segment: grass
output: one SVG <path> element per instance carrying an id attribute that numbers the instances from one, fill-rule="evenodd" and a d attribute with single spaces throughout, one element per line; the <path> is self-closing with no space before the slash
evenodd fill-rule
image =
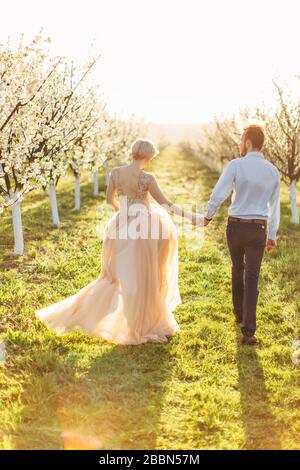
<path id="1" fill-rule="evenodd" d="M 72 211 L 73 182 L 70 176 L 59 183 L 58 196 L 62 223 L 60 229 L 52 228 L 48 198 L 41 193 L 32 193 L 22 205 L 26 250 L 24 257 L 12 257 L 13 245 L 10 217 L 2 218 L 0 240 L 2 254 L 0 268 L 0 312 L 2 339 L 6 349 L 6 362 L 0 365 L 0 437 L 2 449 L 51 449 L 74 448 L 131 449 L 300 449 L 300 398 L 299 367 L 291 361 L 292 342 L 300 338 L 299 318 L 300 304 L 299 228 L 291 224 L 287 192 L 283 189 L 282 219 L 278 249 L 265 257 L 261 278 L 258 314 L 258 337 L 261 342 L 260 348 L 239 347 L 239 335 L 231 314 L 230 264 L 224 236 L 225 230 L 226 206 L 219 211 L 215 221 L 208 228 L 203 246 L 196 248 L 180 239 L 180 289 L 183 303 L 174 312 L 182 330 L 166 344 L 149 344 L 138 346 L 116 346 L 77 332 L 59 338 L 34 318 L 34 310 L 72 294 L 97 277 L 100 269 L 101 242 L 96 232 L 96 225 L 107 212 L 102 211 L 103 191 L 98 199 L 92 197 L 92 182 L 85 177 L 82 186 L 82 208 L 80 212 Z M 180 204 L 206 202 L 217 176 L 194 159 L 183 157 L 176 148 L 167 148 L 156 160 L 153 167 L 165 192 Z"/>

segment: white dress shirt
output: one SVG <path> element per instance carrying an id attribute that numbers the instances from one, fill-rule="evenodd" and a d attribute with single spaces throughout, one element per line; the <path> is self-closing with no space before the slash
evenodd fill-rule
<path id="1" fill-rule="evenodd" d="M 280 221 L 280 175 L 275 166 L 265 159 L 262 153 L 258 152 L 250 152 L 244 157 L 235 159 L 229 162 L 223 173 L 219 179 L 211 195 L 208 206 L 206 218 L 211 219 L 217 210 L 223 202 L 233 190 L 232 202 L 229 208 L 228 215 L 245 219 L 260 219 L 269 220 L 268 239 L 275 240 Z"/>

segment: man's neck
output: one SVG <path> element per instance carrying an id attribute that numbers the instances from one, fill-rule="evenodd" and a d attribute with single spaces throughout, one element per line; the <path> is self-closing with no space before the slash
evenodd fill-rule
<path id="1" fill-rule="evenodd" d="M 250 148 L 252 149 L 248 149 L 247 152 L 248 153 L 253 153 L 253 152 L 257 153 L 261 153 L 261 150 L 256 149 L 254 148 Z"/>

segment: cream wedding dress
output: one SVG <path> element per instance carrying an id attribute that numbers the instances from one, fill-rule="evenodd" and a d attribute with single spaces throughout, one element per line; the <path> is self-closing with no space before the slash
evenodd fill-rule
<path id="1" fill-rule="evenodd" d="M 106 340 L 112 343 L 125 345 L 152 342 L 166 342 L 169 336 L 180 330 L 172 312 L 181 301 L 178 286 L 178 253 L 176 229 L 169 214 L 162 207 L 150 204 L 149 186 L 155 177 L 140 170 L 134 191 L 121 181 L 121 168 L 116 168 L 112 171 L 111 182 L 118 194 L 120 203 L 120 210 L 107 224 L 104 235 L 102 254 L 102 269 L 99 277 L 91 282 L 73 295 L 59 302 L 36 311 L 35 315 L 50 328 L 61 334 L 77 329 Z"/>

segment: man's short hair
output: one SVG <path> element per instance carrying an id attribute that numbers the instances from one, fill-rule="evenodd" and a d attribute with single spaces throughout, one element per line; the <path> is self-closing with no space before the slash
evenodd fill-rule
<path id="1" fill-rule="evenodd" d="M 263 146 L 265 138 L 264 132 L 262 128 L 263 127 L 261 127 L 257 125 L 251 125 L 245 129 L 245 138 L 246 140 L 250 140 L 254 149 L 261 150 Z"/>

